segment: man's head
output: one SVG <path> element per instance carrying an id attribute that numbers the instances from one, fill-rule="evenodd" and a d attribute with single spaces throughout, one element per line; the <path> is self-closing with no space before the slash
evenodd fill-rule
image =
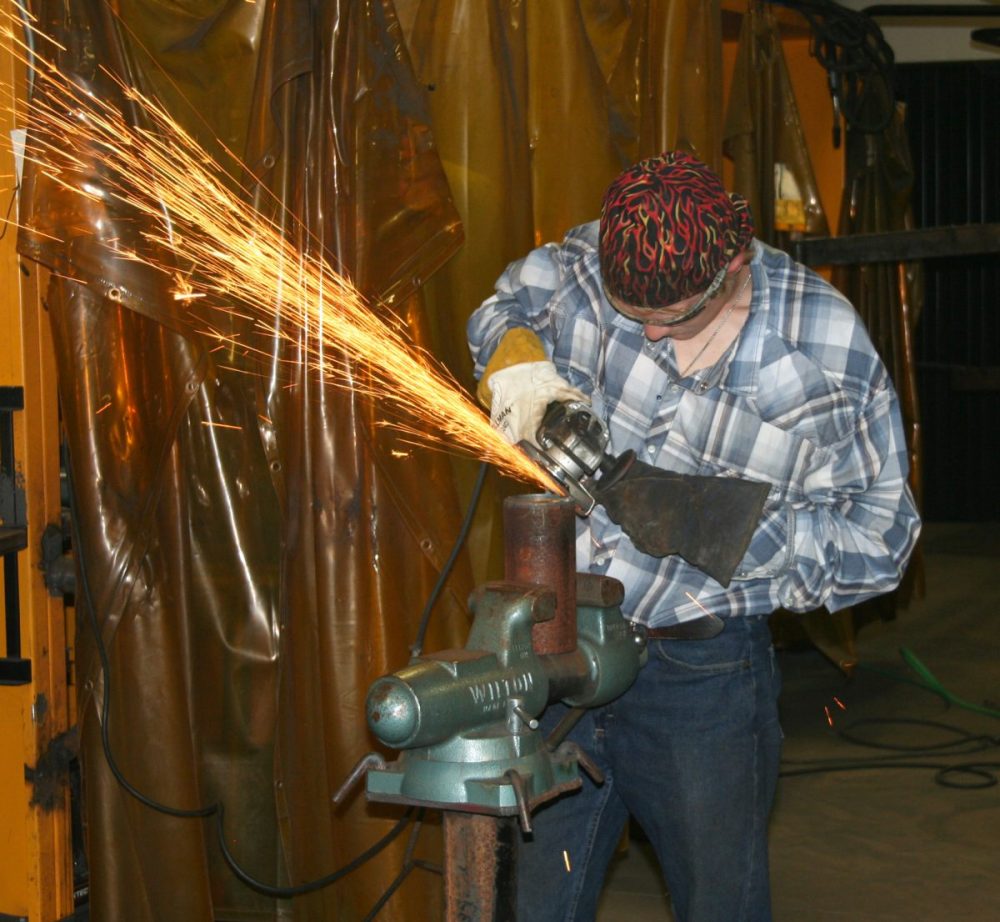
<path id="1" fill-rule="evenodd" d="M 727 193 L 716 173 L 687 152 L 675 151 L 642 161 L 622 173 L 605 193 L 600 224 L 600 261 L 603 284 L 609 297 L 636 308 L 652 310 L 681 302 L 703 293 L 722 280 L 731 261 L 751 244 L 754 230 L 748 204 L 740 195 Z"/>

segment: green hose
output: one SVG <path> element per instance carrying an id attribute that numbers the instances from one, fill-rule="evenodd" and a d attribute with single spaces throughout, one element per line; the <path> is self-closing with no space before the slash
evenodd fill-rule
<path id="1" fill-rule="evenodd" d="M 910 683 L 936 694 L 949 703 L 966 710 L 996 718 L 1000 718 L 1000 710 L 971 702 L 952 693 L 940 682 L 910 648 L 900 647 L 900 654 L 908 666 L 918 675 L 920 680 L 911 679 L 891 671 L 859 663 L 865 669 L 885 675 L 896 680 Z"/>

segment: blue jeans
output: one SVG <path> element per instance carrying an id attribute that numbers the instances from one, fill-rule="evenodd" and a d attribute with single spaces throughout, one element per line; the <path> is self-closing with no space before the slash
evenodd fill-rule
<path id="1" fill-rule="evenodd" d="M 641 826 L 658 856 L 678 922 L 766 922 L 771 919 L 767 838 L 767 826 L 778 776 L 781 740 L 777 709 L 780 680 L 766 617 L 729 619 L 722 634 L 708 640 L 651 641 L 648 662 L 629 691 L 609 705 L 587 711 L 569 736 L 588 752 L 606 776 L 601 786 L 584 777 L 583 788 L 544 805 L 532 816 L 533 835 L 522 839 L 517 865 L 519 922 L 593 920 L 604 878 L 630 813 Z M 547 733 L 567 710 L 561 705 L 552 705 L 543 716 L 542 727 Z"/>

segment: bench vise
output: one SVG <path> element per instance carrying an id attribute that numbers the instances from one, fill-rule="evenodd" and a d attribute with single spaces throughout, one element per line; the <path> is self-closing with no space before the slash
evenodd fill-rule
<path id="1" fill-rule="evenodd" d="M 574 571 L 574 502 L 562 496 L 513 496 L 505 502 L 506 579 L 479 587 L 469 600 L 474 620 L 465 647 L 421 656 L 400 670 L 375 681 L 369 691 L 366 706 L 369 728 L 382 744 L 403 751 L 394 763 L 371 762 L 367 771 L 367 799 L 498 816 L 518 815 L 525 831 L 530 831 L 530 814 L 538 804 L 581 785 L 580 766 L 592 774 L 598 770 L 574 743 L 543 737 L 536 720 L 550 702 L 560 701 L 577 709 L 598 706 L 617 698 L 632 684 L 645 657 L 645 636 L 622 617 L 623 588 L 617 580 Z"/>

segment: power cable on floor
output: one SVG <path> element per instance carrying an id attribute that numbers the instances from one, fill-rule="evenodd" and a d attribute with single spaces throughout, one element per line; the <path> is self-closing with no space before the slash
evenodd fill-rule
<path id="1" fill-rule="evenodd" d="M 930 670 L 916 655 L 913 651 L 906 647 L 901 647 L 900 652 L 903 659 L 923 681 L 916 683 L 938 695 L 950 704 L 973 712 L 1000 719 L 1000 710 L 986 705 L 978 705 L 951 693 L 934 675 Z"/>
<path id="2" fill-rule="evenodd" d="M 846 728 L 836 731 L 840 738 L 855 745 L 883 750 L 890 754 L 868 759 L 815 759 L 805 760 L 783 759 L 780 775 L 784 777 L 840 772 L 901 769 L 934 771 L 934 782 L 945 787 L 968 790 L 989 788 L 997 785 L 1000 761 L 966 761 L 954 762 L 928 761 L 935 758 L 973 755 L 1000 748 L 1000 737 L 987 734 L 974 734 L 958 726 L 928 719 L 869 717 L 858 719 Z M 1000 711 L 991 707 L 976 704 L 953 694 L 937 679 L 926 665 L 908 648 L 900 648 L 903 659 L 920 678 L 916 679 L 882 668 L 859 663 L 859 667 L 897 681 L 915 685 L 942 698 L 948 706 L 953 705 L 983 715 L 1000 718 Z M 951 734 L 952 738 L 939 743 L 903 744 L 875 740 L 857 731 L 864 727 L 890 727 L 894 726 L 917 727 Z"/>

